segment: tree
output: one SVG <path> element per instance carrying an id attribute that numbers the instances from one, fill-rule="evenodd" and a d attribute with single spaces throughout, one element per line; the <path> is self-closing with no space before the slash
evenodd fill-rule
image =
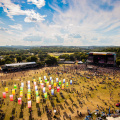
<path id="1" fill-rule="evenodd" d="M 0 58 L 0 65 L 4 65 L 5 63 L 5 62 L 2 58 L 2 61 Z"/>
<path id="2" fill-rule="evenodd" d="M 49 66 L 53 65 L 57 65 L 57 59 L 54 57 L 49 56 L 48 58 L 47 56 L 47 60 L 46 58 L 45 63 Z"/>
<path id="3" fill-rule="evenodd" d="M 5 56 L 4 61 L 5 59 L 5 64 L 9 64 L 14 62 L 14 58 L 10 58 L 9 55 L 7 56 Z"/>
<path id="4" fill-rule="evenodd" d="M 35 56 L 31 56 L 31 62 L 36 62 L 38 58 Z"/>
<path id="5" fill-rule="evenodd" d="M 17 61 L 18 62 L 22 62 L 22 57 L 18 56 L 16 57 Z"/>
<path id="6" fill-rule="evenodd" d="M 36 62 L 38 58 L 35 56 L 31 56 L 27 58 L 26 61 L 29 62 Z"/>
<path id="7" fill-rule="evenodd" d="M 74 55 L 70 55 L 70 61 L 75 61 L 75 59 Z"/>
<path id="8" fill-rule="evenodd" d="M 120 63 L 120 59 L 116 59 L 116 63 L 119 67 Z"/>

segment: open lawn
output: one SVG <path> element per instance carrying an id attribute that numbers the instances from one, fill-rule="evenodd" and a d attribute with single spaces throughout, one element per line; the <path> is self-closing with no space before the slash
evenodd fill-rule
<path id="1" fill-rule="evenodd" d="M 48 53 L 49 55 L 54 57 L 57 58 L 61 55 L 66 54 L 70 55 L 75 53 Z"/>
<path id="2" fill-rule="evenodd" d="M 12 73 L 0 73 L 0 98 L 1 96 L 0 103 L 0 107 L 1 113 L 5 113 L 5 120 L 12 119 L 12 116 L 14 116 L 15 120 L 20 119 L 18 120 L 23 119 L 28 120 L 32 118 L 40 120 L 48 120 L 48 118 L 52 120 L 55 114 L 53 110 L 56 110 L 56 117 L 57 117 L 62 120 L 67 119 L 68 119 L 69 115 L 70 115 L 72 120 L 78 120 L 82 119 L 88 114 L 87 109 L 88 109 L 92 112 L 94 112 L 97 108 L 100 112 L 103 111 L 108 114 L 109 108 L 110 106 L 111 111 L 117 109 L 115 106 L 116 103 L 119 102 L 120 95 L 119 90 L 120 92 L 120 82 L 119 84 L 120 76 L 119 71 L 115 70 L 110 70 L 110 72 L 105 69 L 100 68 L 96 71 L 94 71 L 86 70 L 84 65 L 61 65 L 57 67 L 48 67 L 40 69 L 24 71 Z M 28 108 L 27 102 L 29 101 L 26 96 L 28 92 L 28 81 L 30 81 L 31 96 L 31 100 L 32 104 L 31 108 Z M 17 100 L 20 96 L 20 88 L 22 81 L 24 84 L 23 90 L 22 105 L 18 104 L 18 100 Z M 14 100 L 10 101 L 9 95 L 11 95 L 15 84 L 17 85 L 17 88 L 14 96 Z M 51 94 L 51 91 L 48 86 L 44 79 L 44 76 L 46 76 L 47 80 L 51 86 L 54 91 L 54 95 Z M 46 90 L 47 94 L 46 100 L 43 93 L 43 89 L 41 87 L 40 82 L 44 83 L 44 86 Z M 3 98 L 2 92 L 5 92 L 5 87 L 8 87 L 8 93 L 6 93 L 6 98 Z M 57 92 L 57 89 L 53 87 L 55 82 L 60 88 L 60 92 Z M 35 81 L 36 83 L 37 88 L 38 86 L 38 95 L 36 95 L 35 90 Z M 36 96 L 40 96 L 40 102 L 36 104 Z M 78 111 L 82 113 L 82 117 L 79 117 L 78 112 Z M 61 85 L 59 85 L 59 82 L 56 82 L 56 78 L 58 78 L 58 81 L 61 81 Z M 50 78 L 52 76 L 53 84 L 51 83 Z M 64 84 L 64 89 L 62 89 L 62 84 Z M 97 118 L 95 117 L 97 116 L 93 115 L 93 119 Z M 63 79 L 65 79 L 65 83 L 63 83 Z M 72 80 L 72 84 L 70 84 L 70 80 Z M 66 86 L 67 81 L 68 82 L 68 86 Z M 41 82 L 39 77 L 41 77 Z"/>

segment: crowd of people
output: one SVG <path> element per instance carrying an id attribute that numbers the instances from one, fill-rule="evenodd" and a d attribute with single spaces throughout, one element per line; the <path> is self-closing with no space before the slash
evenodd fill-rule
<path id="1" fill-rule="evenodd" d="M 118 90 L 119 90 L 119 72 L 120 72 L 118 68 L 106 68 L 94 66 L 92 68 L 94 69 L 87 69 L 85 65 L 83 64 L 81 65 L 63 65 L 56 67 L 44 68 L 44 70 L 33 70 L 32 72 L 26 71 L 21 71 L 18 73 L 9 73 L 3 74 L 2 72 L 0 77 L 1 81 L 0 86 L 1 90 L 5 90 L 5 87 L 9 87 L 9 93 L 13 92 L 12 91 L 12 87 L 15 83 L 17 86 L 17 88 L 13 103 L 17 108 L 17 104 L 19 96 L 20 83 L 23 82 L 25 83 L 24 92 L 25 92 L 23 97 L 22 102 L 20 109 L 21 110 L 17 110 L 14 105 L 10 106 L 11 102 L 10 100 L 6 98 L 2 98 L 2 92 L 4 92 L 5 91 L 1 91 L 0 102 L 0 119 L 3 120 L 7 118 L 6 115 L 7 108 L 11 107 L 12 111 L 10 115 L 9 114 L 10 119 L 26 119 L 24 114 L 25 110 L 27 107 L 27 82 L 29 78 L 32 84 L 31 89 L 31 95 L 32 107 L 28 109 L 29 115 L 29 119 L 39 119 L 43 120 L 46 119 L 50 120 L 55 119 L 62 120 L 71 119 L 69 120 L 76 119 L 84 119 L 88 120 L 96 118 L 101 117 L 101 119 L 105 119 L 108 115 L 109 112 L 113 116 L 116 112 L 116 105 L 115 107 L 116 102 L 119 102 L 119 92 L 117 94 L 114 99 L 114 92 Z M 66 87 L 58 93 L 55 90 L 55 94 L 52 96 L 50 92 L 47 89 L 48 96 L 46 100 L 40 86 L 40 84 L 38 79 L 40 76 L 45 84 L 43 77 L 44 75 L 46 76 L 50 84 L 50 77 L 51 75 L 54 81 L 58 78 L 61 80 L 65 78 L 68 83 L 70 81 L 68 80 L 73 80 L 73 84 Z M 41 99 L 40 98 L 40 103 L 36 103 L 36 100 L 34 86 L 34 79 L 36 79 L 36 83 L 38 86 L 39 95 Z M 107 99 L 105 99 L 105 97 L 102 92 L 101 94 L 99 90 L 106 91 L 107 91 Z M 96 104 L 94 103 L 94 99 L 98 100 L 101 104 Z M 89 108 L 88 102 L 92 107 L 93 105 L 93 108 Z M 36 110 L 37 114 L 37 117 L 34 115 Z M 94 109 L 98 109 L 95 112 Z M 97 95 L 97 93 L 100 93 L 100 94 Z M 47 87 L 46 83 L 45 86 L 46 87 Z M 109 110 L 111 107 L 111 111 Z"/>

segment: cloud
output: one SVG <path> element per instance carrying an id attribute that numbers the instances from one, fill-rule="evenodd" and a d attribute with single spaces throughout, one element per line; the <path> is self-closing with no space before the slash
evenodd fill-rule
<path id="1" fill-rule="evenodd" d="M 8 31 L 8 29 L 6 28 L 0 27 L 0 31 Z"/>
<path id="2" fill-rule="evenodd" d="M 66 4 L 66 0 L 62 0 L 62 3 L 65 4 Z"/>
<path id="3" fill-rule="evenodd" d="M 13 17 L 15 15 L 26 15 L 26 18 L 23 20 L 26 22 L 39 22 L 44 20 L 44 17 L 46 17 L 44 14 L 43 16 L 38 13 L 34 13 L 36 12 L 33 10 L 22 10 L 20 6 L 20 5 L 12 3 L 10 0 L 1 0 L 0 2 L 0 4 L 1 2 L 0 7 L 3 7 L 4 12 L 6 12 L 8 17 L 12 19 L 13 20 L 14 20 Z"/>
<path id="4" fill-rule="evenodd" d="M 36 5 L 39 9 L 44 6 L 45 6 L 45 0 L 27 0 L 28 3 L 32 2 L 31 3 Z"/>
<path id="5" fill-rule="evenodd" d="M 120 45 L 120 13 L 119 15 L 120 7 L 120 1 L 116 0 L 99 0 L 101 1 L 95 0 L 60 0 L 60 3 L 55 0 L 51 1 L 52 0 L 49 1 L 49 5 L 50 9 L 48 10 L 48 6 L 43 8 L 43 13 L 50 10 L 51 10 L 52 16 L 51 15 L 46 18 L 48 19 L 45 19 L 46 15 L 41 15 L 35 11 L 33 10 L 22 10 L 19 4 L 15 4 L 9 1 L 5 2 L 6 0 L 0 0 L 3 2 L 0 6 L 4 6 L 3 7 L 4 12 L 6 9 L 7 16 L 9 16 L 12 20 L 15 15 L 24 15 L 25 17 L 24 21 L 27 22 L 35 22 L 35 24 L 29 24 L 29 26 L 25 25 L 24 23 L 23 28 L 25 27 L 24 31 L 19 31 L 19 33 L 16 32 L 14 37 L 13 38 L 17 40 L 18 37 L 20 42 L 17 41 L 16 44 L 19 43 L 25 45 L 25 41 L 29 46 L 32 40 L 32 44 L 37 45 L 37 44 L 44 45 L 54 45 L 58 44 L 67 46 L 71 45 L 72 46 L 93 45 L 106 45 L 111 44 L 116 45 Z M 4 36 L 9 39 L 11 37 L 9 36 Z M 35 9 L 39 12 L 41 10 Z M 67 4 L 63 4 L 66 3 L 67 1 Z M 40 22 L 43 21 L 45 22 Z"/>
<path id="6" fill-rule="evenodd" d="M 0 24 L 4 24 L 1 20 L 0 23 Z"/>
<path id="7" fill-rule="evenodd" d="M 0 27 L 0 31 L 10 34 L 13 34 L 12 30 L 10 30 L 6 28 Z"/>
<path id="8" fill-rule="evenodd" d="M 63 43 L 64 41 L 64 39 L 60 36 L 56 35 L 58 36 L 54 36 L 57 38 L 57 43 Z"/>
<path id="9" fill-rule="evenodd" d="M 34 10 L 29 10 L 27 13 L 27 17 L 23 20 L 26 22 L 37 22 L 45 20 L 44 17 L 46 17 L 46 15 L 41 16 L 39 13 L 35 13 Z"/>
<path id="10" fill-rule="evenodd" d="M 10 27 L 18 30 L 22 30 L 22 25 L 21 24 L 17 24 L 15 25 L 9 25 Z"/>
<path id="11" fill-rule="evenodd" d="M 74 34 L 76 33 L 68 35 L 73 38 L 81 38 L 80 34 Z"/>
<path id="12" fill-rule="evenodd" d="M 41 41 L 42 37 L 38 36 L 28 36 L 23 39 L 25 41 Z"/>

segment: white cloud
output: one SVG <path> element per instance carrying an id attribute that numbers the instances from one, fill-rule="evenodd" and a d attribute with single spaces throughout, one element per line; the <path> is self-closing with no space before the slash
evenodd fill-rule
<path id="1" fill-rule="evenodd" d="M 26 17 L 24 21 L 27 22 L 38 22 L 39 20 L 39 22 L 45 19 L 43 18 L 45 17 L 43 14 L 43 16 L 38 13 L 34 13 L 36 12 L 33 10 L 21 10 L 21 7 L 17 4 L 12 3 L 10 0 L 1 0 L 0 2 L 0 4 L 1 2 L 0 7 L 3 7 L 4 12 L 6 12 L 8 17 L 12 19 L 13 20 L 14 20 L 13 17 L 15 15 L 26 15 Z"/>
<path id="2" fill-rule="evenodd" d="M 5 8 L 7 8 L 7 13 L 12 19 L 14 15 L 26 15 L 26 18 L 23 20 L 26 22 L 36 22 L 35 26 L 29 27 L 25 31 L 21 31 L 13 36 L 15 37 L 7 36 L 5 37 L 5 41 L 11 37 L 11 42 L 13 38 L 17 40 L 13 43 L 23 45 L 26 43 L 28 45 L 64 45 L 69 46 L 69 45 L 73 46 L 92 45 L 120 45 L 120 30 L 116 27 L 120 26 L 120 13 L 119 15 L 120 7 L 120 1 L 119 1 L 112 3 L 113 9 L 109 11 L 110 10 L 105 10 L 101 9 L 98 3 L 91 2 L 97 0 L 66 0 L 69 5 L 68 4 L 67 9 L 63 10 L 63 8 L 59 7 L 57 3 L 58 2 L 55 2 L 49 6 L 54 10 L 52 21 L 38 22 L 36 21 L 40 21 L 44 20 L 45 16 L 42 16 L 38 13 L 32 10 L 21 10 L 19 4 L 16 8 L 16 12 L 14 14 L 13 5 L 10 9 L 6 2 L 5 4 Z M 111 6 L 111 0 L 102 0 L 102 5 L 104 5 L 107 1 L 109 6 L 110 4 Z M 114 31 L 111 35 L 110 31 L 115 30 L 115 34 Z M 27 41 L 24 41 L 26 37 Z M 18 8 L 18 13 L 17 11 Z M 118 32 L 119 34 L 116 33 Z M 39 40 L 40 37 L 40 42 Z"/>
<path id="3" fill-rule="evenodd" d="M 21 24 L 17 24 L 15 25 L 9 25 L 10 27 L 18 30 L 22 30 L 22 25 Z"/>
<path id="4" fill-rule="evenodd" d="M 32 4 L 35 4 L 39 9 L 44 6 L 45 6 L 45 0 L 27 0 L 28 4 L 30 2 L 32 2 Z"/>
<path id="5" fill-rule="evenodd" d="M 0 24 L 4 24 L 1 20 L 0 23 Z"/>
<path id="6" fill-rule="evenodd" d="M 45 20 L 44 17 L 47 17 L 45 16 L 46 15 L 42 16 L 38 13 L 35 13 L 34 10 L 31 10 L 27 12 L 27 17 L 23 20 L 26 22 L 37 22 Z"/>
<path id="7" fill-rule="evenodd" d="M 62 0 L 62 3 L 65 4 L 66 4 L 66 0 Z"/>
<path id="8" fill-rule="evenodd" d="M 6 29 L 8 28 L 0 27 L 0 31 L 4 33 L 13 34 L 12 30 Z"/>

